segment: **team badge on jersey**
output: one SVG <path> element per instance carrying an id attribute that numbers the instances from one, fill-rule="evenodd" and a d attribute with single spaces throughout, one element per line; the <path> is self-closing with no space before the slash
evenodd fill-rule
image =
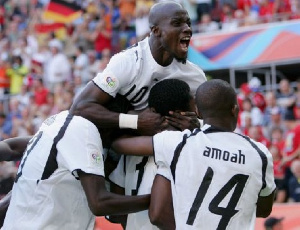
<path id="1" fill-rule="evenodd" d="M 102 161 L 102 159 L 101 154 L 95 151 L 96 152 L 91 152 L 90 155 L 91 163 L 94 165 L 100 165 Z"/>
<path id="2" fill-rule="evenodd" d="M 101 88 L 105 91 L 109 93 L 115 91 L 117 88 L 119 84 L 119 82 L 117 78 L 115 77 L 114 76 L 112 72 L 105 72 L 107 73 L 103 73 L 103 75 L 101 77 Z"/>

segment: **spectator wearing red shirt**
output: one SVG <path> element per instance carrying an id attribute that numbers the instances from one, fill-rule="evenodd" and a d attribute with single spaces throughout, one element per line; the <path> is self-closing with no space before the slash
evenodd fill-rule
<path id="1" fill-rule="evenodd" d="M 43 81 L 41 78 L 36 78 L 38 79 L 34 79 L 33 87 L 34 89 L 34 100 L 36 105 L 39 106 L 46 104 L 47 104 L 47 98 L 49 90 L 44 86 Z"/>
<path id="2" fill-rule="evenodd" d="M 104 49 L 107 49 L 112 50 L 112 42 L 111 44 L 112 36 L 112 35 L 111 15 L 105 13 L 105 9 L 103 6 L 100 10 L 100 18 L 101 18 L 98 23 L 94 32 L 89 36 L 89 40 L 94 42 L 94 49 L 96 50 L 97 54 L 97 59 L 101 59 L 101 54 Z"/>
<path id="3" fill-rule="evenodd" d="M 273 18 L 274 12 L 274 3 L 269 0 L 262 0 L 261 2 L 260 0 L 259 17 L 261 17 L 261 22 L 264 23 L 271 22 Z"/>
<path id="4" fill-rule="evenodd" d="M 261 143 L 265 145 L 267 147 L 271 146 L 270 145 L 270 141 L 265 137 L 264 136 L 262 132 L 262 127 L 260 126 L 251 126 L 248 131 L 248 133 L 249 137 L 256 141 Z"/>
<path id="5" fill-rule="evenodd" d="M 275 13 L 279 14 L 279 18 L 282 20 L 287 20 L 289 19 L 292 12 L 290 1 L 291 0 L 274 0 L 274 9 Z"/>
<path id="6" fill-rule="evenodd" d="M 296 122 L 294 122 L 294 128 L 290 129 L 287 133 L 285 140 L 284 148 L 283 153 L 283 157 L 282 164 L 284 164 L 288 167 L 290 167 L 291 164 L 294 159 L 299 158 L 300 158 L 300 124 Z"/>
<path id="7" fill-rule="evenodd" d="M 282 186 L 283 181 L 284 179 L 285 173 L 285 169 L 284 165 L 282 168 L 281 164 L 282 154 L 281 156 L 279 148 L 276 145 L 272 145 L 268 148 L 273 158 L 273 164 L 274 174 L 275 182 L 277 186 L 277 187 Z"/>

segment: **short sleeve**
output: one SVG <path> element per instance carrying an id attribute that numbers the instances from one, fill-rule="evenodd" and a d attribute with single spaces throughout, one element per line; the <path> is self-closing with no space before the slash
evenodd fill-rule
<path id="1" fill-rule="evenodd" d="M 269 196 L 276 188 L 275 180 L 274 177 L 273 160 L 271 153 L 265 148 L 265 154 L 267 158 L 267 165 L 265 179 L 266 183 L 266 187 L 261 190 L 260 192 L 260 196 Z"/>
<path id="2" fill-rule="evenodd" d="M 63 166 L 67 168 L 75 177 L 78 177 L 77 171 L 80 170 L 86 173 L 97 175 L 104 176 L 104 172 L 103 151 L 102 143 L 99 132 L 94 124 L 87 120 L 83 118 L 79 117 L 75 117 L 71 122 L 68 127 L 62 139 L 58 142 L 57 147 L 59 152 L 58 157 L 62 158 Z"/>
<path id="3" fill-rule="evenodd" d="M 131 57 L 131 53 L 127 52 L 122 52 L 117 54 L 112 57 L 109 63 L 103 72 L 97 74 L 93 79 L 94 83 L 104 91 L 113 97 L 115 97 L 118 92 L 123 88 L 130 84 L 136 75 L 136 67 L 134 62 L 135 58 Z"/>
<path id="4" fill-rule="evenodd" d="M 164 177 L 169 180 L 171 180 L 171 177 L 170 170 L 166 165 L 162 164 L 161 163 L 160 161 L 157 166 L 157 173 L 155 173 Z"/>
<path id="5" fill-rule="evenodd" d="M 125 188 L 125 176 L 124 167 L 125 169 L 124 160 L 124 156 L 123 154 L 120 158 L 120 159 L 117 166 L 109 176 L 109 180 L 115 184 L 123 188 Z"/>
<path id="6" fill-rule="evenodd" d="M 158 170 L 158 174 L 159 174 L 169 179 L 169 174 L 165 171 L 169 171 L 170 166 L 173 159 L 175 150 L 177 146 L 181 143 L 185 134 L 189 135 L 190 131 L 186 130 L 184 132 L 176 131 L 165 131 L 155 135 L 153 138 L 154 155 L 155 159 L 155 163 L 157 164 Z"/>

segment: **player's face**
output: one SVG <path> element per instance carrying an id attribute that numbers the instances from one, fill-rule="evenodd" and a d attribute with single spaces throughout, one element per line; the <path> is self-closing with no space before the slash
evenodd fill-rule
<path id="1" fill-rule="evenodd" d="M 190 19 L 187 12 L 183 9 L 175 5 L 170 8 L 160 23 L 159 26 L 161 30 L 161 43 L 164 49 L 164 50 L 168 52 L 170 56 L 172 56 L 178 60 L 185 62 L 187 58 L 188 48 L 192 34 Z"/>

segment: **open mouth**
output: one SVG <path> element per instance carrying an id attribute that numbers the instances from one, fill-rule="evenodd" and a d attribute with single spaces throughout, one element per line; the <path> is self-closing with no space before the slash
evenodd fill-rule
<path id="1" fill-rule="evenodd" d="M 188 47 L 190 42 L 190 38 L 191 37 L 187 36 L 180 39 L 180 45 L 182 50 L 186 52 L 188 51 Z"/>

